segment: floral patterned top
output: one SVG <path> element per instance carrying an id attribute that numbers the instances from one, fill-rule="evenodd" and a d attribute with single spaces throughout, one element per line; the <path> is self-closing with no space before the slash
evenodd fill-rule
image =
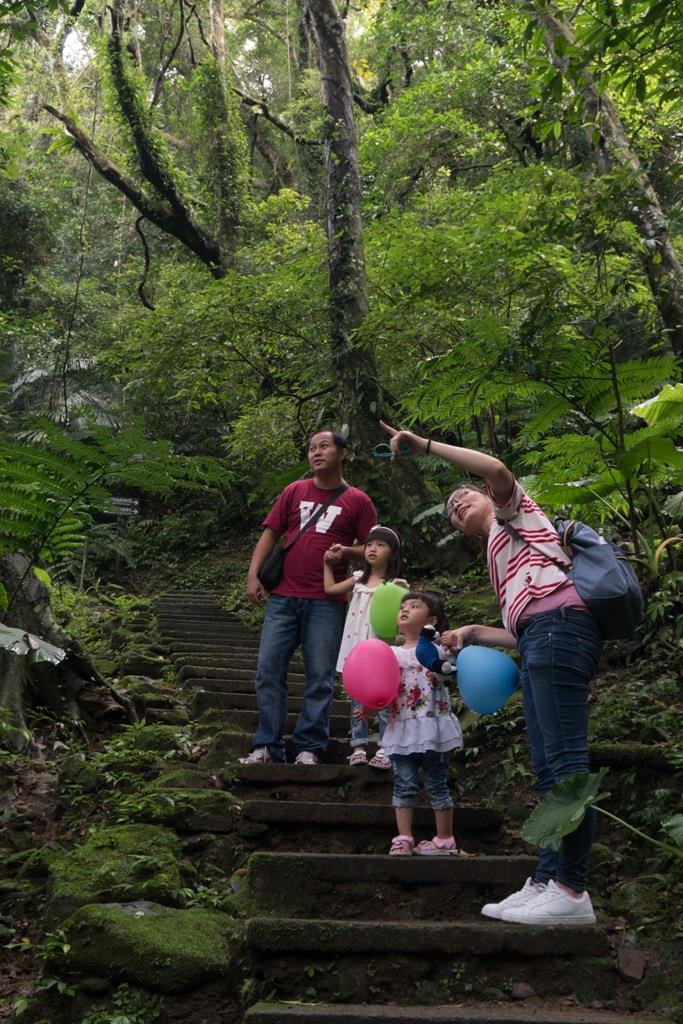
<path id="1" fill-rule="evenodd" d="M 426 669 L 417 661 L 415 648 L 393 647 L 393 651 L 399 663 L 401 675 L 398 697 L 391 706 L 391 718 L 383 736 L 382 744 L 387 754 L 398 754 L 403 755 L 428 751 L 446 752 L 463 746 L 462 734 L 458 720 L 451 708 L 450 697 L 446 684 L 439 678 L 430 676 Z M 440 648 L 441 657 L 447 656 L 445 650 Z"/>

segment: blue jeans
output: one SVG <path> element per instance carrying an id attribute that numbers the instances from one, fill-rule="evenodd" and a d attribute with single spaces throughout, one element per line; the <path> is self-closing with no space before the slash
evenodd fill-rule
<path id="1" fill-rule="evenodd" d="M 436 811 L 448 809 L 454 805 L 448 789 L 447 775 L 450 754 L 430 750 L 423 753 L 390 756 L 394 775 L 394 789 L 392 803 L 394 807 L 413 807 L 422 786 L 420 775 L 421 767 L 424 775 L 424 786 L 427 790 L 432 808 Z"/>
<path id="2" fill-rule="evenodd" d="M 367 746 L 369 735 L 369 721 L 356 719 L 352 716 L 355 709 L 363 707 L 361 702 L 352 699 L 351 704 L 350 731 L 351 736 L 350 745 L 352 748 L 363 747 Z M 378 724 L 379 744 L 381 745 L 383 736 L 390 718 L 390 709 L 387 707 L 378 711 Z"/>
<path id="3" fill-rule="evenodd" d="M 588 685 L 597 668 L 602 648 L 602 637 L 596 622 L 590 614 L 563 608 L 534 616 L 523 626 L 518 639 L 518 648 L 522 657 L 521 680 L 529 749 L 541 796 L 545 795 L 554 783 L 576 773 L 589 773 L 588 734 Z M 564 837 L 559 853 L 542 848 L 534 876 L 536 881 L 545 883 L 552 878 L 579 892 L 585 889 L 590 852 L 596 829 L 596 811 L 590 808 L 579 827 Z"/>
<path id="4" fill-rule="evenodd" d="M 329 739 L 329 716 L 334 683 L 335 666 L 342 636 L 346 607 L 346 603 L 324 599 L 306 599 L 270 595 L 261 632 L 257 667 L 256 688 L 259 722 L 253 741 L 255 747 L 267 747 L 273 760 L 285 762 L 284 734 L 287 716 L 287 674 L 290 661 L 297 647 L 301 647 L 304 662 L 305 682 L 303 705 L 292 736 L 295 752 L 310 751 L 321 757 L 325 753 Z"/>

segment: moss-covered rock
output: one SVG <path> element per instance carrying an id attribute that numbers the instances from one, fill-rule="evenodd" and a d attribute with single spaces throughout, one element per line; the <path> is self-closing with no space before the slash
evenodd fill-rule
<path id="1" fill-rule="evenodd" d="M 66 757 L 60 767 L 59 779 L 60 789 L 76 789 L 86 793 L 94 793 L 103 783 L 102 775 L 90 761 L 85 760 L 84 756 L 74 753 Z"/>
<path id="2" fill-rule="evenodd" d="M 227 729 L 223 728 L 209 737 L 206 752 L 200 761 L 201 767 L 209 769 L 220 769 L 228 763 L 235 762 L 238 757 L 248 752 L 251 742 L 251 736 L 243 731 L 236 729 Z"/>
<path id="3" fill-rule="evenodd" d="M 49 893 L 48 916 L 51 921 L 61 921 L 83 905 L 125 899 L 145 898 L 172 904 L 178 903 L 178 891 L 183 884 L 178 858 L 181 852 L 181 844 L 176 835 L 168 829 L 150 824 L 132 824 L 103 829 L 51 865 Z"/>
<path id="4" fill-rule="evenodd" d="M 153 784 L 144 791 L 139 801 L 139 810 L 129 811 L 130 816 L 136 820 L 152 822 L 171 826 L 180 832 L 229 832 L 234 828 L 239 814 L 239 804 L 232 794 L 219 790 L 199 790 L 195 789 L 159 787 Z"/>
<path id="5" fill-rule="evenodd" d="M 196 909 L 176 910 L 153 903 L 141 901 L 125 904 L 92 904 L 82 907 L 62 926 L 69 949 L 66 955 L 60 954 L 52 966 L 74 973 L 125 981 L 152 990 L 170 994 L 181 993 L 217 977 L 227 978 L 236 962 L 233 937 L 235 922 L 227 915 L 214 911 Z"/>
<path id="6" fill-rule="evenodd" d="M 135 650 L 128 650 L 121 658 L 119 662 L 119 675 L 144 675 L 156 679 L 160 678 L 163 674 L 166 663 L 163 657 L 152 655 Z"/>
<path id="7" fill-rule="evenodd" d="M 144 711 L 146 721 L 154 724 L 158 723 L 181 727 L 190 723 L 190 717 L 188 713 L 183 707 L 177 706 L 170 708 L 148 707 Z"/>
<path id="8" fill-rule="evenodd" d="M 65 852 L 53 844 L 45 844 L 29 853 L 20 869 L 19 876 L 34 879 L 40 879 L 48 876 L 53 868 L 61 859 Z"/>
<path id="9" fill-rule="evenodd" d="M 132 727 L 126 731 L 126 742 L 134 750 L 151 752 L 162 755 L 180 750 L 183 742 L 183 736 L 175 726 L 159 724 L 143 725 Z"/>
<path id="10" fill-rule="evenodd" d="M 154 694 L 161 695 L 169 692 L 168 686 L 163 682 L 145 675 L 139 675 L 131 674 L 120 677 L 117 686 L 117 690 L 123 690 L 129 696 L 136 697 L 142 694 Z"/>

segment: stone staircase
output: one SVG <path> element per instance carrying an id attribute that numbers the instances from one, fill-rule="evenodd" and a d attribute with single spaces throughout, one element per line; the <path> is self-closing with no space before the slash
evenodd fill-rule
<path id="1" fill-rule="evenodd" d="M 192 716 L 208 749 L 202 765 L 223 772 L 224 783 L 239 800 L 241 860 L 234 877 L 247 912 L 246 941 L 258 1002 L 246 1009 L 244 1024 L 282 1024 L 295 1019 L 315 1024 L 408 1020 L 431 1022 L 506 1024 L 626 1024 L 647 1018 L 629 1013 L 629 991 L 618 975 L 604 928 L 526 928 L 482 918 L 479 911 L 483 902 L 500 899 L 522 884 L 535 860 L 519 852 L 500 856 L 502 815 L 489 807 L 455 808 L 456 833 L 463 848 L 478 855 L 472 858 L 390 858 L 385 851 L 395 830 L 391 805 L 391 773 L 347 765 L 348 705 L 339 699 L 333 702 L 328 763 L 319 766 L 239 765 L 235 759 L 250 748 L 257 717 L 254 684 L 258 636 L 218 607 L 216 593 L 166 593 L 156 607 L 160 634 L 184 686 L 192 696 Z M 293 660 L 289 677 L 291 729 L 301 702 L 304 678 L 301 660 Z M 424 805 L 415 812 L 416 835 L 420 838 L 433 835 L 433 813 Z"/>

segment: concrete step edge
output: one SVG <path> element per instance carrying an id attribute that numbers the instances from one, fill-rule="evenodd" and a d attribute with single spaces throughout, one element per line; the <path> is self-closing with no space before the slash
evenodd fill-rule
<path id="1" fill-rule="evenodd" d="M 425 1024 L 657 1024 L 665 1024 L 661 1018 L 639 1014 L 629 1014 L 581 1007 L 559 1010 L 555 1006 L 530 1005 L 526 1002 L 520 1007 L 486 1003 L 472 1006 L 452 1005 L 419 1005 L 411 1006 L 392 1004 L 337 1004 L 284 1002 L 265 1002 L 254 1004 L 245 1013 L 244 1024 L 285 1024 L 290 1021 L 301 1021 L 307 1024 L 362 1024 L 374 1022 L 390 1024 L 401 1021 L 412 1022 L 419 1021 Z"/>
<path id="2" fill-rule="evenodd" d="M 461 953 L 479 956 L 544 957 L 565 958 L 603 956 L 609 952 L 608 936 L 597 926 L 564 927 L 554 926 L 531 928 L 510 923 L 484 920 L 442 921 L 383 921 L 323 919 L 302 919 L 254 917 L 247 922 L 246 939 L 248 947 L 266 954 L 281 955 L 297 951 L 315 951 L 317 955 L 371 953 L 376 956 L 386 953 L 433 953 L 445 956 Z"/>

